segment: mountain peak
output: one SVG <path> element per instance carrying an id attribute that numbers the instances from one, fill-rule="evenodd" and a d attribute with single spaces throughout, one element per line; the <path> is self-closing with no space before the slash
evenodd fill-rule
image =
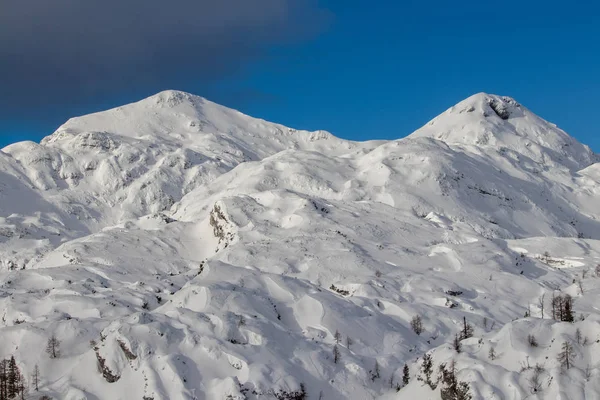
<path id="1" fill-rule="evenodd" d="M 511 97 L 484 93 L 477 93 L 458 103 L 430 121 L 424 126 L 413 133 L 409 137 L 428 137 L 443 141 L 450 145 L 460 146 L 495 147 L 500 151 L 510 150 L 525 156 L 538 163 L 550 166 L 562 166 L 572 170 L 578 170 L 598 161 L 598 157 L 586 146 L 582 144 L 555 125 L 538 116 Z"/>
<path id="2" fill-rule="evenodd" d="M 125 140 L 143 140 L 154 145 L 167 145 L 199 149 L 221 159 L 229 157 L 222 154 L 235 155 L 236 162 L 260 159 L 286 149 L 298 149 L 323 151 L 334 154 L 341 154 L 352 150 L 357 147 L 372 148 L 377 143 L 356 144 L 352 142 L 337 138 L 325 131 L 310 132 L 291 128 L 246 115 L 236 110 L 217 104 L 197 95 L 175 90 L 166 90 L 136 102 L 121 106 L 108 110 L 70 119 L 52 134 L 41 141 L 43 145 L 50 144 L 57 146 L 94 147 L 90 141 L 111 141 L 119 143 Z"/>
<path id="3" fill-rule="evenodd" d="M 485 117 L 496 116 L 503 120 L 507 120 L 513 117 L 522 115 L 521 105 L 517 101 L 510 97 L 506 96 L 501 96 L 480 92 L 462 101 L 447 111 L 454 112 L 478 112 Z"/>
<path id="4" fill-rule="evenodd" d="M 226 132 L 236 126 L 243 125 L 252 118 L 235 110 L 219 105 L 199 96 L 186 92 L 174 90 L 165 90 L 136 102 L 120 106 L 107 110 L 69 119 L 66 123 L 59 127 L 54 134 L 44 139 L 44 143 L 51 142 L 85 132 L 103 132 L 136 138 L 176 139 L 177 137 L 182 138 L 188 134 Z"/>
<path id="5" fill-rule="evenodd" d="M 165 90 L 140 101 L 143 103 L 159 106 L 171 108 L 184 103 L 188 103 L 194 105 L 199 105 L 204 103 L 207 101 L 204 98 L 187 92 L 175 90 Z"/>

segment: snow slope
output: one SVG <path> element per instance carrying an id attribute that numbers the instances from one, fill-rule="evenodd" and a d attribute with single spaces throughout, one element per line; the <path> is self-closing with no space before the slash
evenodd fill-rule
<path id="1" fill-rule="evenodd" d="M 325 132 L 299 131 L 250 117 L 186 93 L 166 91 L 134 104 L 70 120 L 39 144 L 21 141 L 0 151 L 0 358 L 14 354 L 25 372 L 41 366 L 42 392 L 59 399 L 235 399 L 280 398 L 304 385 L 309 399 L 440 398 L 440 394 L 415 379 L 423 353 L 432 352 L 436 364 L 456 359 L 460 379 L 469 382 L 474 399 L 565 398 L 600 399 L 598 351 L 600 318 L 596 306 L 600 283 L 594 267 L 600 263 L 599 158 L 591 150 L 510 98 L 479 93 L 463 101 L 404 139 L 393 141 L 349 142 Z M 574 296 L 576 314 L 586 319 L 573 324 L 553 321 L 538 308 L 539 298 L 545 294 L 546 303 L 558 291 Z M 563 372 L 555 358 L 562 340 L 574 340 L 577 327 L 589 340 L 576 346 L 575 367 Z M 449 345 L 465 316 L 474 327 L 475 337 L 463 341 L 463 352 L 456 354 Z M 524 362 L 544 364 L 543 391 L 532 394 Z M 61 341 L 61 358 L 51 359 L 42 351 L 51 333 Z M 426 331 L 418 336 L 411 330 L 410 319 L 420 314 Z M 405 362 L 411 367 L 411 383 L 397 392 Z M 339 363 L 333 361 L 336 331 L 341 334 Z M 531 349 L 526 338 L 534 331 L 541 345 Z M 492 361 L 487 357 L 490 345 L 500 355 Z M 377 362 L 381 377 L 371 378 Z"/>

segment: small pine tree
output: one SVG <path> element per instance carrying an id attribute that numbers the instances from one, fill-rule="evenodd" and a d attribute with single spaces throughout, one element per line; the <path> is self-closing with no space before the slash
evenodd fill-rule
<path id="1" fill-rule="evenodd" d="M 354 343 L 351 337 L 349 336 L 347 336 L 346 341 L 346 346 L 349 351 L 350 349 L 352 344 Z"/>
<path id="2" fill-rule="evenodd" d="M 465 382 L 458 381 L 456 374 L 455 362 L 452 360 L 448 369 L 445 364 L 440 365 L 440 379 L 442 386 L 440 393 L 442 400 L 471 400 L 472 398 L 469 385 Z"/>
<path id="3" fill-rule="evenodd" d="M 342 336 L 338 329 L 335 333 L 334 335 L 334 339 L 337 345 L 338 344 L 341 342 L 342 338 Z"/>
<path id="4" fill-rule="evenodd" d="M 497 356 L 495 351 L 494 347 L 490 347 L 488 354 L 489 359 L 494 360 L 495 360 Z"/>
<path id="5" fill-rule="evenodd" d="M 582 334 L 580 329 L 578 327 L 575 332 L 575 336 L 577 343 L 577 344 L 581 344 L 582 338 Z"/>
<path id="6" fill-rule="evenodd" d="M 60 343 L 59 341 L 54 334 L 48 339 L 46 350 L 46 351 L 50 357 L 52 359 L 61 357 L 60 356 Z"/>
<path id="7" fill-rule="evenodd" d="M 7 360 L 0 360 L 0 399 L 4 400 L 8 398 L 7 391 L 8 369 L 8 365 L 9 361 Z"/>
<path id="8" fill-rule="evenodd" d="M 40 373 L 39 367 L 36 363 L 32 376 L 32 382 L 36 391 L 39 391 L 39 387 Z"/>
<path id="9" fill-rule="evenodd" d="M 423 357 L 423 363 L 422 361 L 421 371 L 422 375 L 420 375 L 418 379 L 426 383 L 432 390 L 436 390 L 437 384 L 432 381 L 433 367 L 433 362 L 431 354 L 425 354 Z"/>
<path id="10" fill-rule="evenodd" d="M 461 352 L 461 346 L 462 348 L 461 341 L 461 335 L 460 335 L 457 333 L 454 338 L 453 341 L 453 347 L 456 352 L 459 353 Z"/>
<path id="11" fill-rule="evenodd" d="M 11 356 L 8 366 L 7 384 L 7 394 L 8 398 L 13 398 L 17 396 L 18 390 L 18 380 L 19 374 L 17 365 L 14 356 Z"/>
<path id="12" fill-rule="evenodd" d="M 337 345 L 334 345 L 333 350 L 334 363 L 337 364 L 339 361 L 341 356 L 340 351 Z"/>
<path id="13" fill-rule="evenodd" d="M 564 368 L 569 369 L 573 364 L 573 360 L 575 356 L 574 350 L 572 345 L 568 341 L 564 341 L 561 348 L 562 350 L 558 355 L 557 359 L 561 364 Z"/>
<path id="14" fill-rule="evenodd" d="M 18 376 L 18 381 L 17 390 L 21 395 L 21 400 L 25 400 L 25 395 L 27 386 L 26 383 L 25 378 L 19 371 Z"/>
<path id="15" fill-rule="evenodd" d="M 474 332 L 473 327 L 469 324 L 467 323 L 466 318 L 467 317 L 463 317 L 463 327 L 460 333 L 460 339 L 463 340 L 472 337 Z"/>
<path id="16" fill-rule="evenodd" d="M 416 334 L 419 335 L 424 332 L 424 327 L 422 321 L 422 319 L 420 315 L 415 315 L 412 319 L 410 323 L 411 327 Z"/>
<path id="17" fill-rule="evenodd" d="M 566 322 L 574 322 L 574 314 L 572 309 L 573 301 L 571 296 L 567 294 L 564 297 L 563 308 L 563 318 L 562 320 Z"/>
<path id="18" fill-rule="evenodd" d="M 404 386 L 408 385 L 410 381 L 410 371 L 408 366 L 405 362 L 405 364 L 403 368 L 403 373 L 402 382 Z"/>

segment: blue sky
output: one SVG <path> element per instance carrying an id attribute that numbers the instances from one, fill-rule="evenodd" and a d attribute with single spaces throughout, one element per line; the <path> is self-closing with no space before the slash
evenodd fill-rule
<path id="1" fill-rule="evenodd" d="M 382 1 L 378 2 L 327 0 L 319 2 L 318 29 L 279 41 L 257 40 L 257 55 L 239 59 L 231 55 L 223 59 L 223 73 L 206 78 L 191 71 L 164 70 L 180 79 L 158 73 L 142 83 L 113 85 L 109 91 L 74 96 L 72 100 L 38 105 L 23 112 L 0 113 L 0 146 L 16 140 L 37 140 L 50 133 L 67 118 L 136 100 L 163 89 L 173 88 L 192 92 L 258 117 L 303 129 L 325 129 L 341 137 L 355 140 L 400 138 L 407 135 L 450 106 L 474 93 L 482 91 L 512 96 L 539 115 L 555 123 L 600 153 L 600 128 L 597 124 L 600 106 L 600 7 L 592 1 L 577 3 L 527 1 L 513 2 Z M 312 15 L 297 16 L 302 25 L 311 25 Z M 171 62 L 203 62 L 194 58 L 182 57 Z M 227 63 L 240 64 L 230 68 Z"/>

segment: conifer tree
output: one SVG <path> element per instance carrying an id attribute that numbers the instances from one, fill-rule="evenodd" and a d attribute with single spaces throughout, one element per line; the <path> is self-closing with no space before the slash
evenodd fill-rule
<path id="1" fill-rule="evenodd" d="M 8 360 L 0 360 L 0 400 L 6 400 L 8 397 L 8 390 L 7 386 L 8 378 Z"/>
<path id="2" fill-rule="evenodd" d="M 573 360 L 575 356 L 574 349 L 572 345 L 568 341 L 564 341 L 561 348 L 562 350 L 558 355 L 558 360 L 561 364 L 561 365 L 567 369 L 570 369 L 573 365 Z"/>
<path id="3" fill-rule="evenodd" d="M 467 317 L 463 317 L 463 327 L 461 331 L 459 336 L 461 341 L 462 340 L 469 338 L 473 336 L 473 327 L 469 324 L 467 323 L 466 318 Z"/>
<path id="4" fill-rule="evenodd" d="M 409 384 L 410 380 L 410 371 L 408 365 L 405 363 L 403 370 L 403 379 L 402 377 L 403 385 L 405 386 Z"/>
<path id="5" fill-rule="evenodd" d="M 39 391 L 39 387 L 40 373 L 39 367 L 36 363 L 32 376 L 33 384 L 36 391 Z"/>
<path id="6" fill-rule="evenodd" d="M 340 351 L 337 345 L 335 345 L 333 349 L 333 352 L 334 362 L 336 365 L 339 361 L 340 357 L 341 356 Z"/>
<path id="7" fill-rule="evenodd" d="M 14 356 L 10 356 L 12 357 L 9 359 L 0 360 L 0 400 L 16 399 L 20 397 L 24 400 L 25 394 L 25 380 L 19 369 L 18 365 Z"/>
<path id="8" fill-rule="evenodd" d="M 60 356 L 60 343 L 59 341 L 54 334 L 48 339 L 46 350 L 46 351 L 50 357 L 51 358 L 59 358 Z"/>
<path id="9" fill-rule="evenodd" d="M 424 332 L 424 327 L 420 315 L 415 315 L 412 319 L 410 323 L 411 327 L 416 334 L 419 335 Z"/>
<path id="10" fill-rule="evenodd" d="M 440 380 L 442 385 L 441 392 L 440 390 L 442 400 L 471 400 L 472 398 L 469 385 L 465 382 L 459 382 L 456 373 L 455 361 L 451 361 L 450 366 L 447 368 L 445 364 L 440 365 Z"/>
<path id="11" fill-rule="evenodd" d="M 338 329 L 335 333 L 334 335 L 334 339 L 337 345 L 338 344 L 341 342 L 342 338 L 342 336 Z"/>
<path id="12" fill-rule="evenodd" d="M 423 357 L 423 361 L 421 367 L 421 374 L 418 378 L 419 380 L 425 382 L 433 391 L 437 387 L 436 383 L 432 381 L 433 367 L 433 362 L 431 354 L 425 354 Z"/>
<path id="13" fill-rule="evenodd" d="M 462 346 L 461 343 L 461 335 L 460 335 L 457 333 L 454 338 L 453 341 L 453 347 L 457 353 L 460 353 L 461 351 Z"/>
<path id="14" fill-rule="evenodd" d="M 12 355 L 9 361 L 7 381 L 7 392 L 8 398 L 14 398 L 18 393 L 19 383 L 19 373 L 15 358 Z"/>

